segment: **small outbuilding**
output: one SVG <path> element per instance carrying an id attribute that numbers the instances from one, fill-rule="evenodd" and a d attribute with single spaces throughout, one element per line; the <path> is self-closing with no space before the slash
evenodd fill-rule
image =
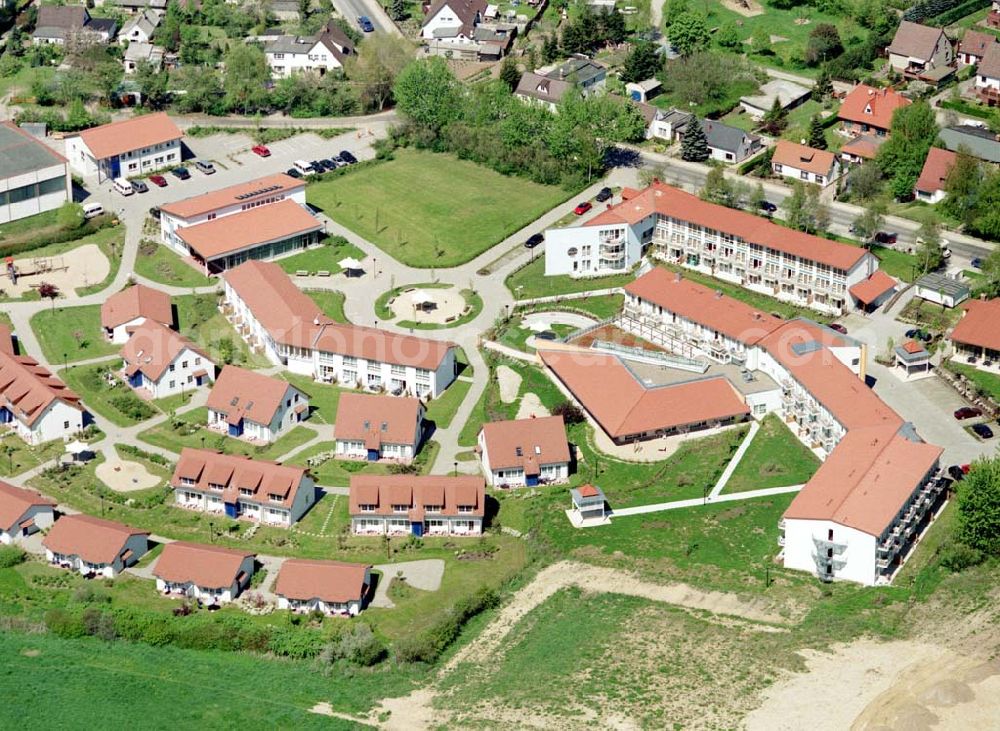
<path id="1" fill-rule="evenodd" d="M 896 367 L 901 369 L 906 378 L 923 376 L 931 373 L 932 367 L 930 360 L 931 354 L 920 342 L 909 340 L 894 349 Z"/>
<path id="2" fill-rule="evenodd" d="M 931 272 L 917 279 L 915 283 L 915 295 L 927 301 L 950 308 L 958 305 L 970 297 L 970 289 L 968 285 L 959 279 L 935 272 Z"/>
<path id="3" fill-rule="evenodd" d="M 608 512 L 606 508 L 606 497 L 601 488 L 588 483 L 576 488 L 571 488 L 570 492 L 572 505 L 571 510 L 567 511 L 568 516 L 575 527 L 586 527 L 605 523 L 608 518 Z"/>

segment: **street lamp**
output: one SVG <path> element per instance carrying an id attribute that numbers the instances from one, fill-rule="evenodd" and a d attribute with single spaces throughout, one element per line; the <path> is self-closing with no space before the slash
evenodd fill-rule
<path id="1" fill-rule="evenodd" d="M 457 476 L 457 468 L 458 464 L 457 460 L 453 462 L 454 466 L 454 476 Z"/>
<path id="2" fill-rule="evenodd" d="M 214 543 L 214 522 L 209 520 L 210 536 L 212 543 Z"/>

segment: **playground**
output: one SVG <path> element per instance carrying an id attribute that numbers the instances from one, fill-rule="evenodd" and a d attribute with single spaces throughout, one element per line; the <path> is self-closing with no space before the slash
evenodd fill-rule
<path id="1" fill-rule="evenodd" d="M 110 488 L 118 492 L 128 492 L 146 489 L 156 486 L 162 482 L 162 478 L 153 474 L 143 465 L 137 462 L 115 458 L 99 464 L 96 469 L 96 475 L 98 479 Z"/>
<path id="2" fill-rule="evenodd" d="M 32 256 L 29 251 L 24 257 L 4 259 L 0 276 L 0 290 L 4 296 L 15 299 L 37 289 L 43 283 L 54 285 L 63 297 L 76 298 L 76 288 L 83 288 L 103 281 L 110 273 L 111 265 L 108 259 L 96 244 L 86 244 L 61 254 L 52 256 Z"/>

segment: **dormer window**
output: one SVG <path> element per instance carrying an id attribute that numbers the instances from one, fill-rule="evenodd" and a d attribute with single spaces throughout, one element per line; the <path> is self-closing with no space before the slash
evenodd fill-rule
<path id="1" fill-rule="evenodd" d="M 240 496 L 249 497 L 253 497 L 253 490 L 248 488 L 240 488 L 239 491 Z"/>
<path id="2" fill-rule="evenodd" d="M 399 504 L 395 504 L 391 506 L 394 513 L 406 513 L 409 509 L 409 505 Z"/>
<path id="3" fill-rule="evenodd" d="M 269 494 L 269 499 L 273 502 L 277 502 L 279 503 L 283 501 L 283 496 L 278 494 Z"/>
<path id="4" fill-rule="evenodd" d="M 209 483 L 209 489 L 217 491 L 222 491 L 224 486 L 222 484 L 214 483 Z"/>

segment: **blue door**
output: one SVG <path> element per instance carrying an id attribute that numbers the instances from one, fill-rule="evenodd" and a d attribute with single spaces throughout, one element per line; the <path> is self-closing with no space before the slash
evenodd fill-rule
<path id="1" fill-rule="evenodd" d="M 526 486 L 533 487 L 539 484 L 539 475 L 526 475 Z"/>
<path id="2" fill-rule="evenodd" d="M 419 522 L 412 522 L 411 525 L 411 530 L 413 535 L 417 537 L 421 537 L 423 533 L 423 524 Z"/>
<path id="3" fill-rule="evenodd" d="M 241 419 L 240 422 L 236 424 L 229 424 L 228 429 L 228 435 L 234 437 L 238 437 L 242 435 L 243 431 L 243 422 Z"/>
<path id="4" fill-rule="evenodd" d="M 367 460 L 373 462 L 378 461 L 379 457 L 379 450 L 368 449 L 367 452 Z"/>
<path id="5" fill-rule="evenodd" d="M 129 377 L 129 384 L 134 388 L 140 388 L 143 384 L 143 377 L 141 372 L 137 372 Z"/>
<path id="6" fill-rule="evenodd" d="M 114 179 L 120 177 L 120 162 L 118 156 L 112 158 L 110 167 L 111 173 L 110 177 Z"/>
<path id="7" fill-rule="evenodd" d="M 5 407 L 0 407 L 0 424 L 4 424 L 9 423 L 13 420 L 13 416 L 10 410 Z"/>
<path id="8" fill-rule="evenodd" d="M 237 504 L 225 503 L 225 512 L 226 516 L 232 518 L 236 518 L 238 514 L 237 508 Z"/>

